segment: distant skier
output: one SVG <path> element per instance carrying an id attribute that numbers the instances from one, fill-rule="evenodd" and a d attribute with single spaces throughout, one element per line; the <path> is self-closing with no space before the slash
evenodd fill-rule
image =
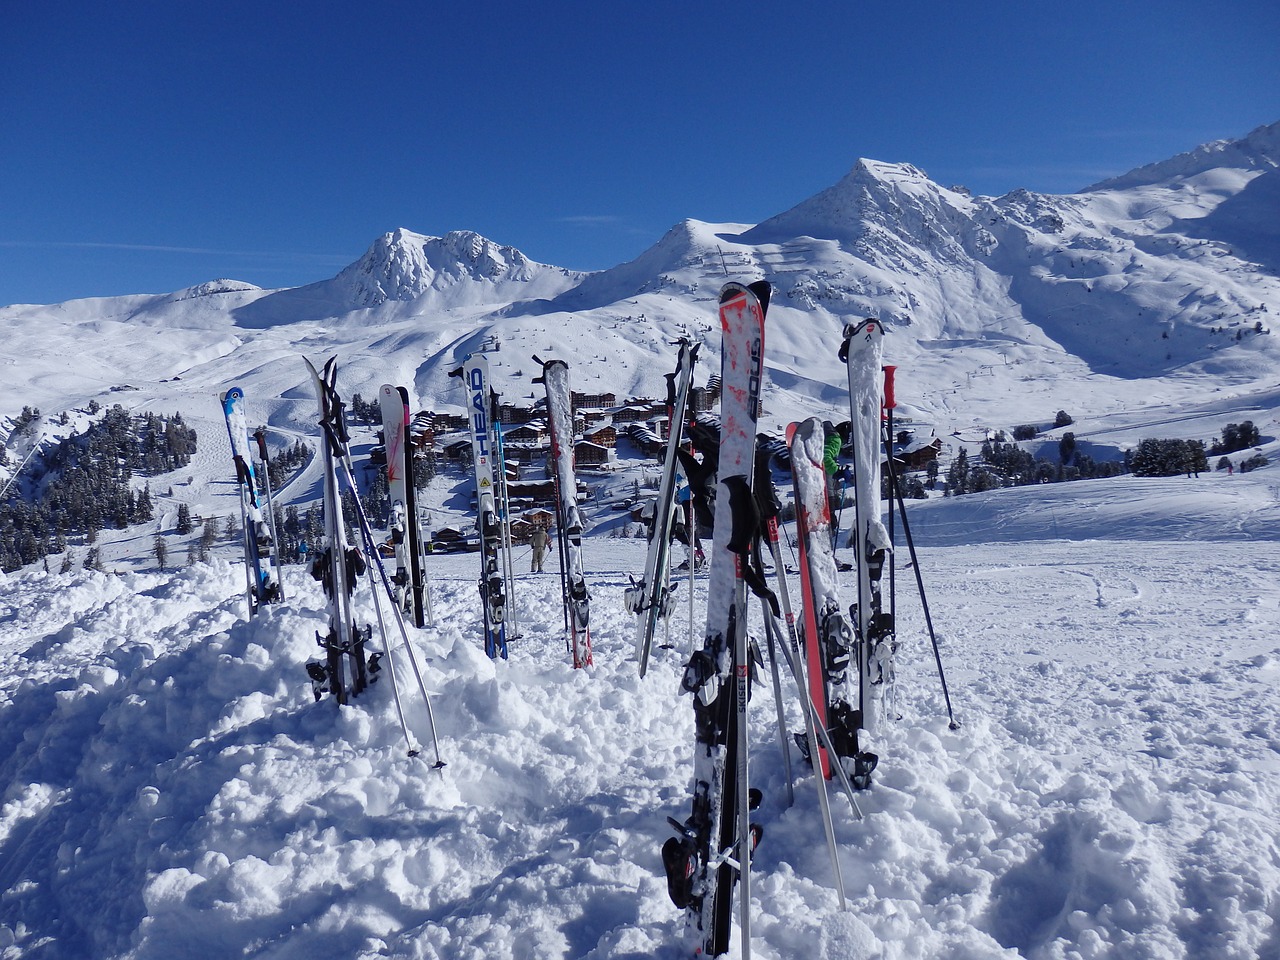
<path id="1" fill-rule="evenodd" d="M 540 573 L 544 572 L 543 566 L 548 537 L 546 529 L 540 525 L 536 525 L 531 535 L 530 542 L 532 549 L 531 572 Z"/>

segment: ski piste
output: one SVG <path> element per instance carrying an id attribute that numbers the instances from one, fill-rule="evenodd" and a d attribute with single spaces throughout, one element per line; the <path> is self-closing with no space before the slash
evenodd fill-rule
<path id="1" fill-rule="evenodd" d="M 878 320 L 868 319 L 846 326 L 839 356 L 847 365 L 850 412 L 850 436 L 854 473 L 854 524 L 849 540 L 856 553 L 857 593 L 853 616 L 858 658 L 860 725 L 869 732 L 875 732 L 886 699 L 891 695 L 894 679 L 895 629 L 892 616 L 882 608 L 881 578 L 892 542 L 881 518 L 882 382 L 882 343 L 885 331 Z"/>
<path id="2" fill-rule="evenodd" d="M 699 346 L 682 339 L 675 373 L 667 375 L 668 391 L 667 405 L 669 433 L 662 475 L 654 508 L 654 515 L 643 580 L 625 590 L 624 601 L 628 610 L 640 616 L 636 653 L 641 678 L 646 674 L 649 656 L 658 621 L 667 616 L 670 599 L 668 584 L 672 528 L 679 506 L 676 502 L 679 462 L 678 452 L 683 442 L 688 397 Z M 690 552 L 692 578 L 693 552 L 691 547 Z"/>
<path id="3" fill-rule="evenodd" d="M 487 358 L 478 352 L 466 356 L 461 367 L 450 374 L 463 380 L 472 439 L 473 467 L 477 501 L 477 529 L 480 537 L 482 570 L 479 583 L 485 638 L 485 652 L 491 658 L 507 658 L 505 582 L 500 565 L 499 553 L 502 540 L 493 471 L 493 435 L 491 422 L 490 381 Z"/>
<path id="4" fill-rule="evenodd" d="M 840 763 L 856 788 L 866 787 L 876 763 L 875 755 L 859 751 L 857 732 L 862 723 L 858 706 L 854 705 L 856 671 L 854 634 L 840 606 L 837 565 L 831 533 L 831 517 L 824 463 L 825 436 L 822 422 L 814 417 L 788 428 L 796 506 L 797 538 L 803 606 L 803 636 L 807 678 L 817 720 L 828 733 Z M 806 744 L 824 778 L 832 778 L 832 761 L 825 743 Z"/>
<path id="5" fill-rule="evenodd" d="M 582 548 L 583 519 L 577 500 L 577 490 L 574 466 L 573 425 L 567 362 L 558 359 L 544 360 L 534 357 L 543 367 L 542 382 L 546 390 L 552 461 L 557 499 L 557 518 L 562 554 L 562 582 L 574 668 L 592 666 L 589 597 L 585 581 Z"/>
<path id="6" fill-rule="evenodd" d="M 274 553 L 274 543 L 259 500 L 258 485 L 249 441 L 243 389 L 234 385 L 220 396 L 228 430 L 240 500 L 246 572 L 246 594 L 250 616 L 255 615 L 262 604 L 276 602 L 280 597 L 277 562 L 274 577 L 267 562 Z"/>
<path id="7" fill-rule="evenodd" d="M 371 662 L 366 661 L 365 646 L 372 634 L 371 625 L 360 626 L 355 623 L 351 600 L 356 580 L 366 569 L 366 561 L 360 550 L 348 542 L 337 476 L 337 463 L 347 436 L 342 405 L 335 388 L 337 371 L 336 357 L 327 360 L 321 373 L 304 357 L 317 394 L 321 426 L 325 539 L 322 549 L 313 561 L 312 576 L 321 582 L 330 607 L 329 632 L 325 635 L 317 634 L 317 641 L 325 653 L 325 662 L 310 661 L 306 667 L 312 681 L 314 697 L 318 700 L 327 692 L 343 705 L 364 690 L 370 681 L 370 666 L 377 670 L 377 654 Z"/>
<path id="8" fill-rule="evenodd" d="M 671 819 L 678 835 L 665 842 L 662 853 L 670 897 L 685 913 L 688 941 L 694 955 L 721 956 L 729 950 L 734 885 L 739 884 L 741 957 L 750 957 L 750 858 L 762 831 L 748 820 L 760 797 L 748 784 L 746 714 L 750 668 L 746 584 L 752 543 L 760 532 L 751 484 L 755 465 L 756 425 L 760 413 L 765 317 L 772 288 L 762 280 L 747 287 L 730 281 L 722 288 L 719 301 L 722 338 L 721 361 L 721 430 L 716 460 L 718 476 L 708 588 L 706 632 L 703 647 L 694 652 L 685 669 L 681 687 L 694 697 L 695 734 L 692 812 L 683 823 Z"/>
<path id="9" fill-rule="evenodd" d="M 383 426 L 389 496 L 391 502 L 390 531 L 397 566 L 392 578 L 401 608 L 410 615 L 415 626 L 421 628 L 427 623 L 427 604 L 421 558 L 422 554 L 420 530 L 412 472 L 412 454 L 408 434 L 410 416 L 407 389 L 383 383 L 378 393 Z"/>

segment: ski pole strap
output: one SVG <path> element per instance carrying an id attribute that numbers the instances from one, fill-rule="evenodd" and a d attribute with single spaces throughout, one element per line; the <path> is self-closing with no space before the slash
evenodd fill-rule
<path id="1" fill-rule="evenodd" d="M 731 552 L 742 555 L 747 553 L 753 540 L 757 537 L 760 527 L 760 516 L 755 499 L 745 477 L 742 474 L 723 478 L 721 482 L 728 489 L 732 528 L 726 546 Z"/>
<path id="2" fill-rule="evenodd" d="M 772 477 L 770 463 L 772 455 L 768 450 L 759 445 L 764 435 L 760 435 L 757 439 L 758 444 L 755 455 L 754 492 L 759 520 L 766 521 L 779 515 L 781 511 L 781 504 Z"/>

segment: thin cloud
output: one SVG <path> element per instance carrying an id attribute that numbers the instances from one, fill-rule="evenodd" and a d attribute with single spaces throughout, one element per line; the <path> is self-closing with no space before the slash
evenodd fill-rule
<path id="1" fill-rule="evenodd" d="M 577 215 L 557 218 L 556 222 L 578 225 L 593 226 L 620 224 L 622 218 L 615 215 Z"/>
<path id="2" fill-rule="evenodd" d="M 46 241 L 0 240 L 0 247 L 16 249 L 92 249 L 158 253 L 170 253 L 191 255 L 302 260 L 326 263 L 347 263 L 351 257 L 333 254 L 303 253 L 272 251 L 251 251 L 229 250 L 163 245 L 82 241 Z"/>

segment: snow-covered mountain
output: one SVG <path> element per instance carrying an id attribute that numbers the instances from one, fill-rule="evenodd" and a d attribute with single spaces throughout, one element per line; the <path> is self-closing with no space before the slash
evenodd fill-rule
<path id="1" fill-rule="evenodd" d="M 550 297 L 576 284 L 584 274 L 534 262 L 514 247 L 499 245 L 471 231 L 453 231 L 442 237 L 427 237 L 402 228 L 379 237 L 361 259 L 343 269 L 327 286 L 355 308 L 376 306 L 389 301 L 419 301 L 430 297 L 430 305 L 497 305 L 525 299 Z"/>
<path id="2" fill-rule="evenodd" d="M 519 251 L 465 231 L 430 238 L 400 228 L 377 239 L 365 255 L 330 279 L 293 289 L 266 290 L 225 278 L 164 296 L 116 297 L 0 308 L 0 363 L 13 373 L 0 418 L 33 404 L 49 415 L 127 392 L 135 406 L 186 410 L 236 380 L 260 415 L 280 431 L 308 431 L 312 404 L 298 354 L 339 354 L 343 389 L 372 395 L 386 379 L 410 384 L 417 406 L 440 410 L 462 403 L 450 372 L 460 355 L 492 341 L 494 387 L 508 399 L 531 396 L 531 355 L 567 357 L 576 389 L 657 396 L 674 359 L 670 341 L 687 335 L 716 350 L 715 297 L 724 279 L 769 279 L 776 287 L 766 347 L 765 427 L 773 430 L 807 412 L 837 412 L 845 373 L 836 353 L 844 324 L 867 315 L 882 318 L 889 330 L 885 358 L 899 367 L 900 413 L 944 434 L 1048 420 L 1066 408 L 1082 423 L 1156 403 L 1218 411 L 1272 387 L 1280 370 L 1280 336 L 1270 331 L 1280 307 L 1279 122 L 1236 141 L 1211 144 L 1066 197 L 1017 190 L 995 199 L 936 184 L 911 164 L 861 160 L 833 186 L 758 224 L 681 222 L 633 261 L 589 274 L 536 263 Z M 221 427 L 211 408 L 208 434 Z"/>

